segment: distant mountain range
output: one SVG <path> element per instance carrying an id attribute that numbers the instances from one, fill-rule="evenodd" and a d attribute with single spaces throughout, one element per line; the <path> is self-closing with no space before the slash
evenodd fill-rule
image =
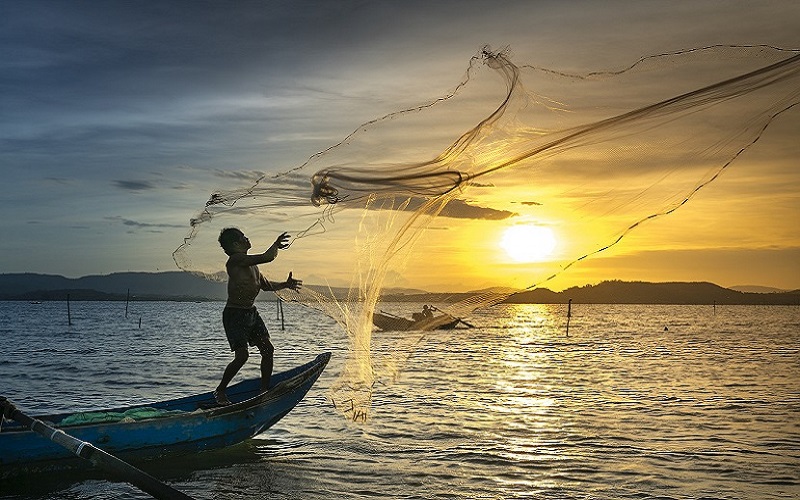
<path id="1" fill-rule="evenodd" d="M 177 271 L 175 272 L 149 273 L 129 272 L 71 278 L 61 276 L 30 273 L 8 274 L 0 274 L 0 300 L 65 300 L 68 293 L 72 300 L 126 300 L 130 290 L 131 299 L 142 300 L 226 300 L 226 283 L 213 282 L 188 273 Z"/>
<path id="2" fill-rule="evenodd" d="M 595 285 L 588 285 L 581 287 L 575 287 L 556 293 L 543 289 L 520 293 L 509 298 L 506 302 L 533 303 L 561 303 L 571 299 L 577 303 L 616 304 L 716 304 L 767 305 L 800 305 L 800 290 L 776 293 L 763 293 L 745 292 L 721 287 L 715 284 L 704 282 L 682 282 L 662 283 L 608 281 Z"/>
<path id="3" fill-rule="evenodd" d="M 68 294 L 71 300 L 146 300 L 181 300 L 185 301 L 226 300 L 226 283 L 211 281 L 183 272 L 140 273 L 127 272 L 76 278 L 30 273 L 0 274 L 0 300 L 27 300 L 31 301 L 66 300 Z M 654 283 L 642 282 L 607 281 L 594 285 L 570 288 L 560 292 L 554 292 L 545 288 L 518 292 L 504 301 L 510 303 L 565 303 L 571 299 L 576 303 L 625 304 L 726 304 L 800 305 L 800 290 L 777 292 L 773 289 L 754 288 L 762 292 L 749 291 L 754 287 L 724 288 L 711 283 L 699 282 Z M 448 303 L 468 298 L 478 292 L 454 293 L 429 293 L 421 290 L 405 289 L 391 289 L 384 292 L 383 301 Z M 271 294 L 261 294 L 262 300 L 270 300 Z M 344 290 L 333 290 L 334 294 L 344 293 Z M 329 289 L 318 288 L 322 293 Z"/>

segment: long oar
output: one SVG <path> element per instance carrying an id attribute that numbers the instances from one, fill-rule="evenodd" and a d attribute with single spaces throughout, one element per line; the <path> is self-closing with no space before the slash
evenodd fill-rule
<path id="1" fill-rule="evenodd" d="M 475 326 L 464 320 L 460 318 L 458 318 L 459 322 L 460 322 L 465 325 L 469 328 L 475 328 Z"/>
<path id="2" fill-rule="evenodd" d="M 461 318 L 455 318 L 461 323 L 465 325 L 470 328 L 475 328 L 475 326 L 466 321 Z M 449 314 L 445 311 L 442 311 L 442 310 L 434 306 L 428 306 L 432 309 L 441 312 L 445 314 Z"/>
<path id="3" fill-rule="evenodd" d="M 29 417 L 16 408 L 14 404 L 4 397 L 0 397 L 0 408 L 4 417 L 12 419 L 29 428 L 38 434 L 67 449 L 79 457 L 88 460 L 94 465 L 105 470 L 130 483 L 159 500 L 193 500 L 191 497 L 161 482 L 148 474 L 87 442 L 82 441 L 66 433 L 62 430 L 53 428 L 40 420 Z"/>

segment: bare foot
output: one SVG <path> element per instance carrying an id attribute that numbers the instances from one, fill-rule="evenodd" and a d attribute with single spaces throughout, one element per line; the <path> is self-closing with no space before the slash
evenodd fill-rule
<path id="1" fill-rule="evenodd" d="M 213 392 L 213 395 L 218 405 L 228 405 L 232 404 L 230 400 L 228 398 L 224 390 L 220 390 L 218 389 Z"/>

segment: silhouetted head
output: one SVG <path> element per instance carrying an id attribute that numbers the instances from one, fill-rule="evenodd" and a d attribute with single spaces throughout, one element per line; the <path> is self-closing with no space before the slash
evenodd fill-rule
<path id="1" fill-rule="evenodd" d="M 239 244 L 244 243 L 244 252 L 250 247 L 249 241 L 242 231 L 237 228 L 231 227 L 221 230 L 218 240 L 220 245 L 227 255 L 243 251 L 241 245 Z"/>

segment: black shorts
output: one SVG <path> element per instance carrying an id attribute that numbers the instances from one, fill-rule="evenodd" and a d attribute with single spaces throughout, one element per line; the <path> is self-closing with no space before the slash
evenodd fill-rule
<path id="1" fill-rule="evenodd" d="M 223 311 L 223 325 L 232 351 L 242 348 L 247 348 L 247 346 L 269 345 L 269 333 L 255 306 L 249 309 L 242 309 L 226 307 Z"/>

